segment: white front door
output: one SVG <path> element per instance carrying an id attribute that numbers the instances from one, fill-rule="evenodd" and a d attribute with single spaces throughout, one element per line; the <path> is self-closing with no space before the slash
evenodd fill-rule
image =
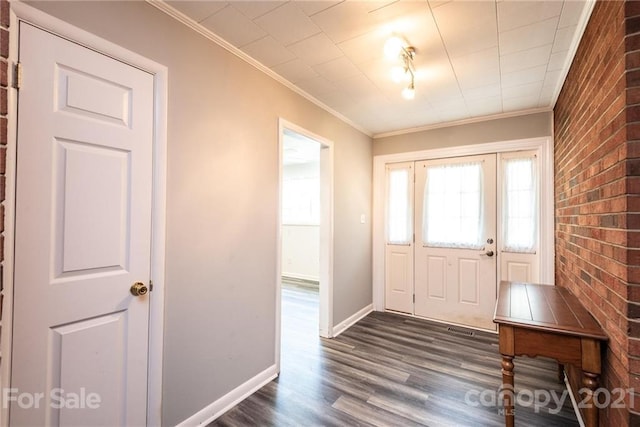
<path id="1" fill-rule="evenodd" d="M 148 286 L 150 275 L 153 110 L 153 76 L 140 70 L 29 25 L 20 23 L 19 55 L 23 68 L 23 81 L 19 93 L 16 194 L 14 318 L 11 389 L 2 397 L 10 402 L 10 425 L 146 425 L 149 295 L 135 296 L 129 290 L 136 281 Z"/>
<path id="2" fill-rule="evenodd" d="M 533 150 L 414 162 L 386 164 L 385 221 L 385 309 L 468 326 L 496 330 L 492 320 L 498 280 L 540 282 L 540 196 L 538 152 Z"/>
<path id="3" fill-rule="evenodd" d="M 415 314 L 442 321 L 486 329 L 495 329 L 492 318 L 496 297 L 496 154 L 416 162 L 415 234 Z"/>

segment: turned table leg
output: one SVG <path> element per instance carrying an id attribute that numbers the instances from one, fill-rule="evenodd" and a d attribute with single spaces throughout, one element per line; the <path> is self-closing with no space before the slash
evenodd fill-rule
<path id="1" fill-rule="evenodd" d="M 502 356 L 502 396 L 504 404 L 505 424 L 506 427 L 514 427 L 514 400 L 515 396 L 514 379 L 514 371 L 513 356 L 503 355 Z"/>
<path id="2" fill-rule="evenodd" d="M 560 383 L 564 383 L 564 364 L 558 363 L 558 382 Z"/>
<path id="3" fill-rule="evenodd" d="M 598 386 L 598 376 L 599 375 L 587 372 L 583 372 L 583 384 L 586 395 L 583 400 L 585 403 L 585 427 L 594 427 L 598 426 L 598 411 L 597 402 L 594 401 L 594 393 Z"/>

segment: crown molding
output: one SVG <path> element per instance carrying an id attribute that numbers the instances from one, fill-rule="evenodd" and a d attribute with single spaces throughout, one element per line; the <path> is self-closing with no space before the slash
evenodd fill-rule
<path id="1" fill-rule="evenodd" d="M 350 126 L 370 137 L 373 137 L 372 132 L 368 131 L 314 97 L 270 69 L 263 64 L 248 55 L 218 35 L 204 27 L 197 22 L 171 6 L 163 0 L 144 0 L 149 4 L 155 7 L 213 42 L 278 82 Z"/>
<path id="2" fill-rule="evenodd" d="M 578 29 L 571 43 L 567 60 L 567 66 L 563 68 L 563 75 L 556 85 L 550 105 L 544 107 L 525 110 L 439 123 L 417 127 L 379 133 L 374 133 L 364 128 L 322 102 L 239 49 L 224 39 L 168 4 L 163 0 L 144 0 L 149 4 L 155 7 L 205 37 L 260 71 L 353 128 L 374 139 L 401 135 L 468 124 L 545 112 L 552 112 L 578 48 L 581 39 L 594 7 L 596 0 L 586 0 L 587 4 L 584 9 L 577 25 Z"/>
<path id="3" fill-rule="evenodd" d="M 375 134 L 373 136 L 373 140 L 381 138 L 427 131 L 437 129 L 457 126 L 476 123 L 521 116 L 546 112 L 553 112 L 553 107 L 547 107 L 531 109 L 478 117 L 453 121 L 445 122 L 400 130 Z"/>
<path id="4" fill-rule="evenodd" d="M 581 40 L 589 21 L 591 15 L 596 3 L 596 0 L 586 0 L 586 5 L 583 9 L 577 24 L 577 30 L 574 34 L 574 36 L 568 49 L 569 53 L 566 58 L 566 62 L 562 69 L 561 79 L 559 79 L 555 88 L 551 103 L 552 108 L 555 105 L 559 96 L 576 54 Z"/>

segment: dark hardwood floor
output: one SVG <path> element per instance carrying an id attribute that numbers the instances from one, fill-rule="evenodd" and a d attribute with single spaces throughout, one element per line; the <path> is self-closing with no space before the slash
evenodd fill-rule
<path id="1" fill-rule="evenodd" d="M 215 421 L 209 426 L 503 426 L 504 422 L 497 390 L 501 382 L 497 335 L 457 327 L 451 332 L 446 325 L 389 313 L 374 312 L 334 339 L 318 339 L 318 292 L 305 286 L 284 284 L 283 288 L 282 317 L 282 360 L 280 376 Z M 559 398 L 563 397 L 564 385 L 557 382 L 556 364 L 550 360 L 517 357 L 515 361 L 516 377 L 516 394 L 524 405 L 516 406 L 516 426 L 578 426 L 568 395 L 560 407 L 553 401 L 535 410 L 533 404 L 526 406 L 535 392 L 542 401 L 553 393 Z"/>

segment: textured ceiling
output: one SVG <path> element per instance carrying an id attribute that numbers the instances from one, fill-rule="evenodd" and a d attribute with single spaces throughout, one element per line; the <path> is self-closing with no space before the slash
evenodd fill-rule
<path id="1" fill-rule="evenodd" d="M 204 32 L 210 32 L 260 63 L 267 72 L 275 73 L 301 91 L 369 133 L 376 135 L 440 124 L 527 111 L 553 108 L 593 3 L 581 1 L 348 1 L 168 1 L 172 14 Z M 403 99 L 400 92 L 404 86 L 391 80 L 391 68 L 399 62 L 384 57 L 384 44 L 393 33 L 404 37 L 416 50 L 416 97 L 412 100 Z"/>

